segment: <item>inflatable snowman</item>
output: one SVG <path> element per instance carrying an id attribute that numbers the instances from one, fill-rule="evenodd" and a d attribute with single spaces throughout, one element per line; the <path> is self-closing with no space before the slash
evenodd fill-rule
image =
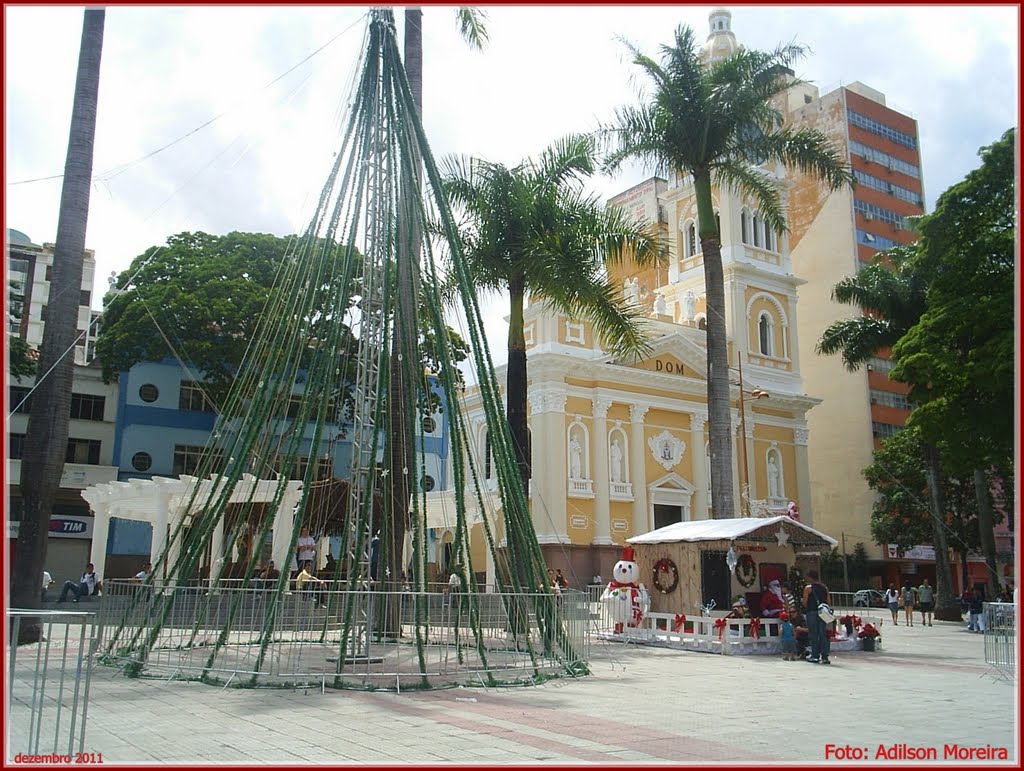
<path id="1" fill-rule="evenodd" d="M 614 633 L 621 634 L 626 627 L 638 627 L 649 609 L 650 601 L 649 595 L 644 585 L 639 582 L 639 569 L 634 560 L 634 549 L 628 546 L 623 548 L 623 558 L 615 564 L 612 577 L 601 597 L 601 601 L 606 604 L 610 618 L 614 625 Z"/>

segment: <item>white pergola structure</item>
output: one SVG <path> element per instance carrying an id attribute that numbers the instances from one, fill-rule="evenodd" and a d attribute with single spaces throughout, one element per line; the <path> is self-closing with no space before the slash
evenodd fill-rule
<path id="1" fill-rule="evenodd" d="M 185 510 L 191 500 L 197 510 L 207 501 L 213 500 L 228 479 L 215 475 L 205 479 L 184 475 L 178 478 L 156 477 L 147 480 L 135 479 L 129 481 L 94 484 L 82 491 L 82 496 L 89 504 L 95 518 L 90 560 L 99 576 L 104 575 L 110 517 L 149 522 L 153 530 L 151 560 L 155 564 L 168 546 L 168 536 L 175 531 L 182 518 L 191 514 Z M 302 495 L 302 481 L 293 480 L 288 482 L 280 504 L 274 515 L 272 534 L 272 558 L 282 570 L 287 569 L 291 555 L 289 550 L 296 509 Z M 232 492 L 229 503 L 270 503 L 274 500 L 280 481 L 260 479 L 245 473 Z M 224 523 L 222 519 L 217 525 L 212 536 L 212 553 L 217 560 L 224 552 Z M 180 552 L 180 539 L 176 539 L 170 546 L 164 565 L 174 565 Z"/>

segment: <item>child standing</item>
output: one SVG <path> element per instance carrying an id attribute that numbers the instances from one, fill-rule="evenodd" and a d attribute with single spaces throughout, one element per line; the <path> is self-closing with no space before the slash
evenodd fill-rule
<path id="1" fill-rule="evenodd" d="M 797 659 L 796 654 L 796 640 L 794 626 L 790 621 L 788 613 L 782 612 L 779 617 L 781 622 L 780 627 L 780 639 L 783 656 L 784 661 L 794 661 Z"/>

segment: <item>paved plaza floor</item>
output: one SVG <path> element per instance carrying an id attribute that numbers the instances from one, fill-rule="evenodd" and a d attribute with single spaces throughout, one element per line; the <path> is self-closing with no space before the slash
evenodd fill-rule
<path id="1" fill-rule="evenodd" d="M 831 667 L 766 656 L 728 656 L 595 641 L 592 650 L 593 676 L 521 688 L 458 688 L 425 692 L 381 692 L 223 689 L 196 683 L 123 678 L 116 670 L 97 666 L 92 679 L 85 750 L 102 754 L 104 764 L 428 764 L 706 764 L 820 763 L 849 760 L 913 762 L 911 751 L 926 750 L 923 759 L 972 764 L 998 759 L 1003 748 L 1012 764 L 1017 765 L 1018 686 L 985 665 L 983 637 L 953 622 L 936 622 L 933 627 L 885 625 L 879 651 L 833 654 Z M 967 748 L 981 748 L 988 755 L 966 758 Z"/>

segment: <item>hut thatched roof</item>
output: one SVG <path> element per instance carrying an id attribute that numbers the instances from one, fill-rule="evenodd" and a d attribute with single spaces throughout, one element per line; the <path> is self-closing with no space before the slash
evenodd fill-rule
<path id="1" fill-rule="evenodd" d="M 764 518 L 757 517 L 687 521 L 674 523 L 647 533 L 627 539 L 629 544 L 643 544 L 731 540 L 747 540 L 764 541 L 775 540 L 780 529 L 785 532 L 794 545 L 817 547 L 828 545 L 835 546 L 838 542 L 829 536 L 785 515 Z"/>

